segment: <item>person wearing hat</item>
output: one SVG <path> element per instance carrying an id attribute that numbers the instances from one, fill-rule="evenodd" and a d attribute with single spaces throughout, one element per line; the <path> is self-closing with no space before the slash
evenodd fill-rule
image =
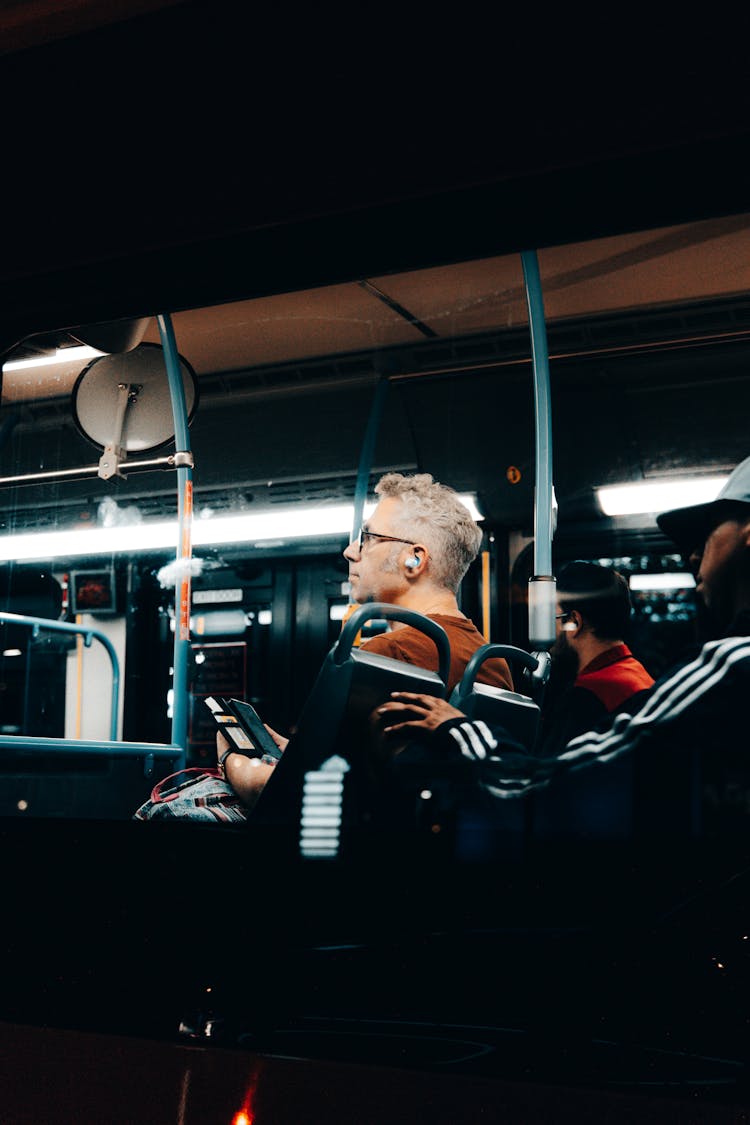
<path id="1" fill-rule="evenodd" d="M 693 750 L 709 762 L 712 751 L 750 751 L 748 735 L 748 700 L 750 696 L 750 456 L 737 466 L 714 501 L 669 511 L 656 518 L 660 528 L 672 538 L 695 570 L 697 594 L 710 614 L 715 636 L 659 678 L 650 690 L 632 696 L 633 702 L 609 721 L 570 740 L 557 757 L 529 754 L 501 727 L 471 721 L 445 701 L 399 692 L 381 709 L 391 719 L 386 728 L 402 737 L 406 730 L 422 740 L 427 734 L 436 753 L 453 753 L 479 762 L 493 794 L 504 799 L 519 797 L 547 785 L 552 779 L 591 765 L 610 763 L 638 749 L 674 751 L 684 759 Z"/>
<path id="2" fill-rule="evenodd" d="M 676 544 L 695 572 L 697 593 L 709 615 L 714 632 L 718 635 L 748 635 L 750 626 L 750 456 L 734 469 L 715 501 L 669 511 L 657 517 L 657 524 Z"/>

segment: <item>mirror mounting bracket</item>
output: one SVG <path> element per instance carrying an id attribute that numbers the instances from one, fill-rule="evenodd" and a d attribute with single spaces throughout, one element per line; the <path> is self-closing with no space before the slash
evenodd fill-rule
<path id="1" fill-rule="evenodd" d="M 110 440 L 104 447 L 104 451 L 99 461 L 98 476 L 105 480 L 109 480 L 116 475 L 120 475 L 120 463 L 124 455 L 124 451 L 122 447 L 122 436 L 125 417 L 128 405 L 137 401 L 138 391 L 142 388 L 138 385 L 121 382 L 117 384 L 117 406 L 114 425 L 114 431 Z"/>

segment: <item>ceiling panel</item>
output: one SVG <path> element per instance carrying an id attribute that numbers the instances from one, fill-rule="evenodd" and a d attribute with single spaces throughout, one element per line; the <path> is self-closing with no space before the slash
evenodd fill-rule
<path id="1" fill-rule="evenodd" d="M 356 283 L 352 283 L 173 314 L 173 321 L 178 349 L 200 374 L 287 362 L 343 352 L 373 350 L 422 340 L 420 333 L 401 316 Z M 155 321 L 144 338 L 158 343 L 158 331 Z"/>
<path id="2" fill-rule="evenodd" d="M 539 257 L 547 318 L 552 319 L 587 316 L 732 296 L 750 290 L 750 216 L 742 215 L 703 222 L 540 251 Z"/>
<path id="3" fill-rule="evenodd" d="M 422 343 L 428 334 L 442 340 L 522 327 L 528 322 L 520 255 L 511 255 L 379 277 L 349 283 L 174 313 L 173 318 L 178 349 L 200 376 Z M 722 298 L 750 292 L 750 215 L 741 215 L 540 250 L 538 254 L 547 321 L 551 322 Z M 68 395 L 84 363 L 4 373 L 3 404 Z M 159 343 L 157 323 L 153 319 L 143 339 Z"/>
<path id="4" fill-rule="evenodd" d="M 547 321 L 590 316 L 727 296 L 750 291 L 750 216 L 743 215 L 539 250 L 538 257 Z M 519 254 L 374 279 L 376 284 L 428 325 L 442 338 L 526 325 L 527 321 L 526 298 Z"/>

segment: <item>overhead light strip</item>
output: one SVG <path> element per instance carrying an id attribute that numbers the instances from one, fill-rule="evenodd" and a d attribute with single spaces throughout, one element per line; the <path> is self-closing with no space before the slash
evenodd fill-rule
<path id="1" fill-rule="evenodd" d="M 696 585 L 695 578 L 691 573 L 683 572 L 663 572 L 647 574 L 632 574 L 629 578 L 629 588 L 634 591 L 676 591 L 686 589 L 694 589 Z"/>
<path id="2" fill-rule="evenodd" d="M 597 499 L 605 515 L 616 516 L 651 514 L 713 501 L 727 480 L 727 476 L 706 477 L 684 478 L 677 480 L 646 482 L 629 485 L 608 486 L 595 489 Z"/>
<path id="3" fill-rule="evenodd" d="M 13 360 L 7 361 L 1 366 L 4 373 L 47 366 L 82 362 L 108 354 L 86 345 L 63 348 L 57 348 L 54 354 L 47 355 L 21 360 Z"/>
<path id="4" fill-rule="evenodd" d="M 277 511 L 196 519 L 192 526 L 193 547 L 219 545 L 248 545 L 259 546 L 282 545 L 288 541 L 347 536 L 351 535 L 354 505 L 333 505 L 325 507 L 289 507 Z M 138 523 L 107 528 L 73 528 L 66 530 L 0 535 L 0 561 L 24 561 L 61 559 L 123 554 L 173 548 L 177 540 L 177 520 Z M 475 520 L 482 519 L 473 496 L 463 493 L 460 498 Z M 366 516 L 375 508 L 372 504 L 365 511 Z"/>

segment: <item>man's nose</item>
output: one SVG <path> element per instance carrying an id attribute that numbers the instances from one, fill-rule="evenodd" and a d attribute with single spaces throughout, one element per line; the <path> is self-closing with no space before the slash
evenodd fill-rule
<path id="1" fill-rule="evenodd" d="M 352 540 L 343 552 L 343 556 L 350 561 L 356 561 L 359 557 L 359 548 L 357 540 Z"/>

